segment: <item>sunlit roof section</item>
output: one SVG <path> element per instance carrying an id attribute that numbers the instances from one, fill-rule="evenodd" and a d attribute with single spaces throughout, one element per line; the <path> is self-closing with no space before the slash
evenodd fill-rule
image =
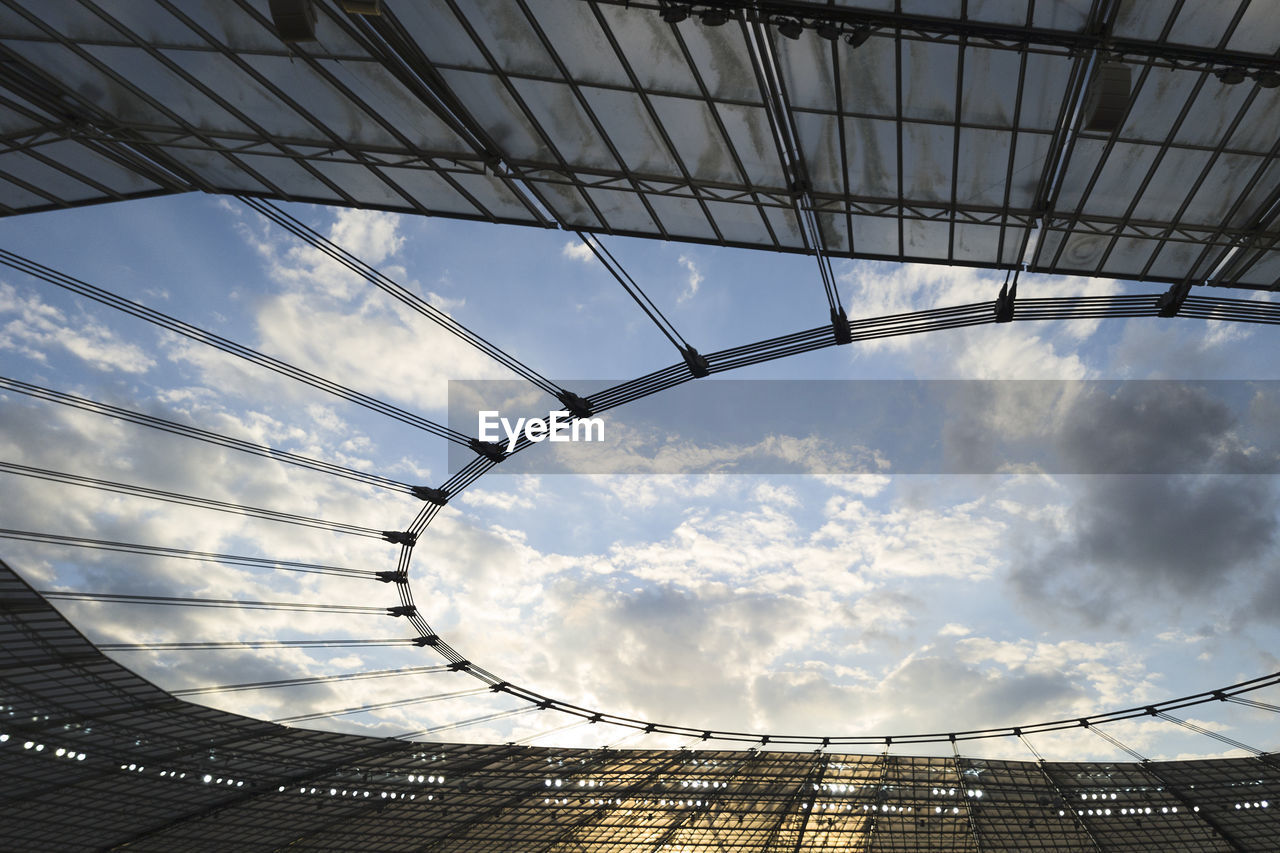
<path id="1" fill-rule="evenodd" d="M 1215 760 L 1135 762 L 1018 762 L 947 756 L 776 751 L 573 749 L 504 744 L 463 744 L 366 737 L 280 726 L 178 700 L 103 655 L 1 562 L 4 605 L 0 627 L 0 755 L 10 787 L 8 804 L 24 817 L 7 823 L 3 837 L 16 849 L 221 850 L 244 847 L 343 850 L 509 851 L 515 849 L 615 851 L 680 850 L 1020 850 L 1271 850 L 1280 817 L 1280 778 L 1272 756 Z"/>

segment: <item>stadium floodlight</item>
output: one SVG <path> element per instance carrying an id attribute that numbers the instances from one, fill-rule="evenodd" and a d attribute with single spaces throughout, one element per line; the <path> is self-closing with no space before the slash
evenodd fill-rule
<path id="1" fill-rule="evenodd" d="M 815 28 L 817 35 L 829 41 L 834 41 L 838 39 L 841 33 L 839 26 L 831 22 L 820 22 Z"/>
<path id="2" fill-rule="evenodd" d="M 871 34 L 871 28 L 866 26 L 860 26 L 845 36 L 845 40 L 848 45 L 853 48 L 857 48 L 866 42 Z"/>
<path id="3" fill-rule="evenodd" d="M 312 0 L 269 0 L 269 11 L 278 36 L 285 44 L 314 41 L 317 17 Z"/>
<path id="4" fill-rule="evenodd" d="M 785 37 L 791 40 L 798 40 L 803 32 L 803 25 L 800 21 L 795 19 L 785 18 L 777 21 L 778 32 Z"/>
<path id="5" fill-rule="evenodd" d="M 678 23 L 688 18 L 690 10 L 687 5 L 677 4 L 663 7 L 660 14 L 663 21 L 670 24 Z"/>

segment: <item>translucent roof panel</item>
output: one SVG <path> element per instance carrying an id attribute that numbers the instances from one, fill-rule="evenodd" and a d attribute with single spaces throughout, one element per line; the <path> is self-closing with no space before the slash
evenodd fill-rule
<path id="1" fill-rule="evenodd" d="M 0 211 L 14 213 L 168 192 L 225 192 L 775 250 L 1010 268 L 1025 258 L 1033 270 L 1193 284 L 1266 288 L 1265 276 L 1204 275 L 1245 269 L 1222 263 L 1234 250 L 1280 238 L 1276 161 L 1280 124 L 1280 18 L 1249 2 L 1047 3 L 942 0 L 758 3 L 751 15 L 728 3 L 728 21 L 712 27 L 697 10 L 678 21 L 664 21 L 659 4 L 608 0 L 383 1 L 381 16 L 347 13 L 336 0 L 307 0 L 316 13 L 315 38 L 286 44 L 277 35 L 267 0 L 230 3 L 12 0 L 0 13 L 0 135 Z M 1095 84 L 1102 62 L 1120 62 L 1129 70 L 1129 86 Z M 795 217 L 808 209 L 819 223 L 819 243 L 803 240 Z M 1114 124 L 1096 121 L 1090 106 L 1102 93 L 1118 112 Z"/>

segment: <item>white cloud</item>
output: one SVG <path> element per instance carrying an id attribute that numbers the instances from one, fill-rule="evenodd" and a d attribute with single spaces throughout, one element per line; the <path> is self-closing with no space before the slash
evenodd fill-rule
<path id="1" fill-rule="evenodd" d="M 137 344 L 122 340 L 109 328 L 80 312 L 74 320 L 68 318 L 64 312 L 32 294 L 23 294 L 10 284 L 0 282 L 0 351 L 7 350 L 41 362 L 46 362 L 49 352 L 60 348 L 99 371 L 119 371 L 132 374 L 144 374 L 156 364 Z M 5 315 L 13 315 L 7 320 L 3 319 Z"/>
<path id="2" fill-rule="evenodd" d="M 681 254 L 678 259 L 678 263 L 686 269 L 688 273 L 685 282 L 685 286 L 677 298 L 677 303 L 682 304 L 696 296 L 704 277 L 694 260 L 687 255 Z"/>
<path id="3" fill-rule="evenodd" d="M 589 263 L 595 259 L 595 255 L 589 246 L 583 241 L 565 243 L 561 251 L 561 255 L 566 258 L 585 263 Z"/>
<path id="4" fill-rule="evenodd" d="M 906 356 L 917 376 L 932 378 L 1082 378 L 1089 374 L 1079 348 L 1101 325 L 1096 317 L 1050 323 L 1018 322 L 888 338 L 855 344 L 855 352 L 894 352 Z M 993 303 L 1001 287 L 1002 275 L 965 268 L 916 264 L 900 265 L 851 261 L 844 272 L 838 273 L 840 289 L 851 319 L 865 318 L 974 303 Z M 1019 284 L 1019 298 L 1119 293 L 1120 285 L 1110 280 L 1028 275 Z"/>
<path id="5" fill-rule="evenodd" d="M 400 216 L 395 213 L 341 208 L 336 211 L 334 224 L 330 230 L 329 238 L 335 243 L 369 264 L 381 264 L 399 253 L 406 239 L 399 229 Z"/>

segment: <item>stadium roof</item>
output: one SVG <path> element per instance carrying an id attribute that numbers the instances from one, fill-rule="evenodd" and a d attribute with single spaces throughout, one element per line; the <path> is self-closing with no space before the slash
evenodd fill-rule
<path id="1" fill-rule="evenodd" d="M 1186 296 L 1194 284 L 1275 290 L 1280 283 L 1279 19 L 1252 3 L 1002 3 L 630 2 L 563 0 L 316 3 L 315 31 L 280 39 L 287 11 L 310 2 L 4 2 L 0 18 L 0 211 L 12 214 L 197 190 L 240 195 L 288 229 L 291 217 L 255 197 L 810 254 L 951 264 L 1163 282 L 1173 295 L 1026 300 L 1018 320 L 1178 313 L 1275 324 L 1275 307 Z M 1269 850 L 1276 838 L 1280 780 L 1275 757 L 1134 763 L 1023 762 L 810 752 L 614 751 L 409 742 L 289 729 L 185 703 L 109 660 L 3 566 L 5 842 L 35 848 L 225 849 L 244 845 L 344 850 L 796 850 L 833 848 L 991 850 Z M 831 326 L 700 356 L 689 346 L 679 364 L 575 402 L 599 412 L 694 377 L 852 340 L 998 321 L 987 303 L 839 325 L 833 288 Z M 406 584 L 411 547 L 443 503 L 500 460 L 482 452 L 442 490 L 411 489 L 427 503 L 409 531 L 390 535 L 403 549 L 394 574 L 417 639 L 486 682 L 541 707 L 566 707 L 475 668 L 425 625 Z M 63 276 L 56 284 L 110 304 L 107 293 Z M 6 255 L 5 263 L 51 281 L 62 274 Z M 9 380 L 4 390 L 52 399 L 59 393 Z M 182 323 L 167 328 L 209 344 L 214 336 Z"/>
<path id="2" fill-rule="evenodd" d="M 1280 834 L 1280 766 L 1274 753 L 1254 758 L 1155 762 L 1028 762 L 806 752 L 683 750 L 599 750 L 414 742 L 292 729 L 186 703 L 109 660 L 1 562 L 0 682 L 3 686 L 0 754 L 5 782 L 0 836 L 10 849 L 187 851 L 243 849 L 410 851 L 793 851 L 838 849 L 988 851 L 1266 851 Z"/>
<path id="3" fill-rule="evenodd" d="M 346 14 L 339 3 L 319 2 L 313 37 L 282 44 L 266 1 L 117 3 L 41 0 L 0 6 L 0 139 L 0 210 L 10 213 L 194 190 L 846 257 L 921 261 L 1144 280 L 1271 289 L 1280 281 L 1280 169 L 1275 162 L 1280 138 L 1280 19 L 1263 3 L 1087 2 L 804 2 L 797 0 L 679 3 L 567 0 L 344 4 L 382 9 L 379 15 Z M 283 15 L 310 2 L 278 0 Z"/>

